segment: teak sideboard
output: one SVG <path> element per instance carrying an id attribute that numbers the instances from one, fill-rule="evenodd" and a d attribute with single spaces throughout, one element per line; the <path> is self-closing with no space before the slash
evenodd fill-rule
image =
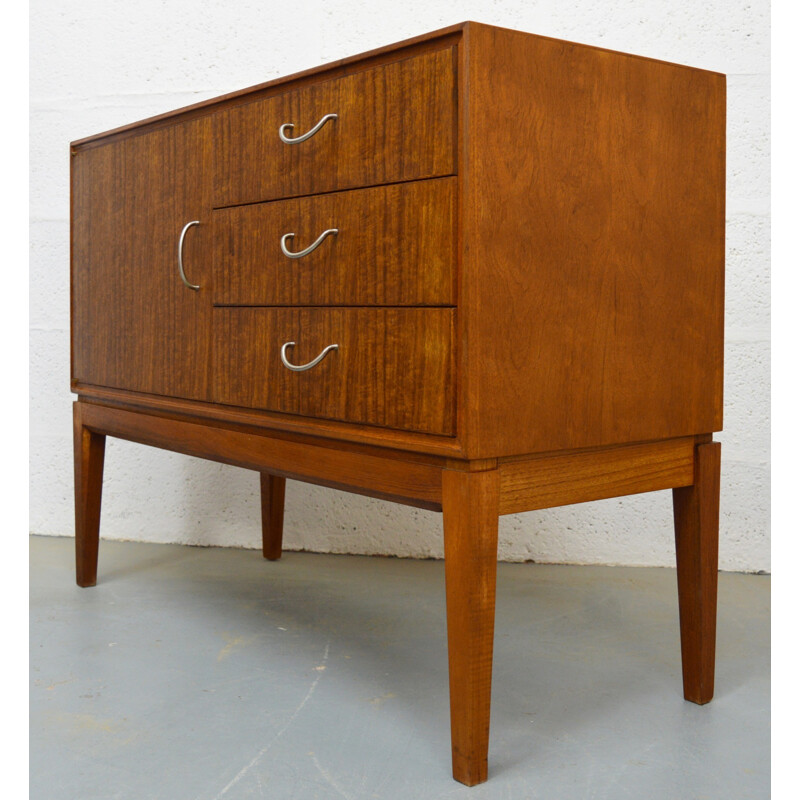
<path id="1" fill-rule="evenodd" d="M 285 480 L 294 479 L 443 512 L 453 775 L 468 786 L 486 780 L 499 515 L 663 489 L 673 489 L 684 697 L 701 705 L 712 699 L 714 676 L 720 448 L 711 435 L 722 427 L 725 150 L 725 75 L 670 63 L 468 22 L 74 142 L 71 146 L 71 371 L 74 402 L 77 583 L 95 585 L 105 436 L 113 436 L 257 470 L 261 481 L 264 557 L 281 557 Z"/>

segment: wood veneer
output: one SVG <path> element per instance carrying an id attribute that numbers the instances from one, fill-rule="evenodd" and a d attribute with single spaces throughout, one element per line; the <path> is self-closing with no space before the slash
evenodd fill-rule
<path id="1" fill-rule="evenodd" d="M 713 697 L 720 451 L 711 434 L 722 426 L 725 146 L 725 77 L 717 73 L 474 23 L 465 23 L 74 142 L 71 147 L 72 387 L 80 396 L 74 407 L 77 581 L 84 587 L 96 582 L 104 444 L 109 435 L 256 470 L 261 482 L 263 555 L 270 561 L 281 557 L 286 478 L 443 512 L 454 778 L 470 786 L 487 778 L 498 515 L 673 488 L 684 692 L 686 699 L 703 704 Z M 302 249 L 330 226 L 340 231 L 303 259 L 287 259 L 278 248 L 283 233 L 294 232 L 293 249 Z M 284 144 L 277 132 L 287 122 L 297 136 L 330 112 L 339 116 L 303 143 Z M 334 341 L 340 347 L 305 373 L 284 368 L 279 351 L 289 341 L 293 363 L 306 363 Z M 178 233 L 194 219 L 182 254 L 195 291 L 178 279 Z"/>

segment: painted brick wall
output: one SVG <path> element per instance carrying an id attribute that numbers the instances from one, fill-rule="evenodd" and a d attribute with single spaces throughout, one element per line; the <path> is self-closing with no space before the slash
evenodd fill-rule
<path id="1" fill-rule="evenodd" d="M 195 0 L 119 2 L 96 0 L 60 4 L 31 0 L 31 532 L 52 535 L 72 535 L 71 396 L 69 391 L 68 216 L 68 142 L 86 135 L 466 19 L 470 19 L 721 71 L 729 74 L 726 367 L 720 560 L 724 570 L 769 570 L 769 8 L 768 0 L 583 0 L 508 1 L 366 0 L 272 2 Z M 111 439 L 107 451 L 102 533 L 106 538 L 254 547 L 259 543 L 258 477 L 252 473 Z M 645 565 L 674 564 L 669 492 L 505 517 L 500 526 L 501 557 L 506 560 Z M 426 557 L 443 555 L 439 515 L 291 482 L 287 491 L 286 544 L 289 549 Z"/>

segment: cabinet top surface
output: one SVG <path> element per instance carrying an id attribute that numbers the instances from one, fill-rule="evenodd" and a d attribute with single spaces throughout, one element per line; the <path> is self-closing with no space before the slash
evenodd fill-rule
<path id="1" fill-rule="evenodd" d="M 284 85 L 319 77 L 325 78 L 344 73 L 356 63 L 399 56 L 399 51 L 408 50 L 410 56 L 416 48 L 423 49 L 430 45 L 435 45 L 438 40 L 457 39 L 472 27 L 495 28 L 499 30 L 512 30 L 470 21 L 465 21 L 456 24 L 317 66 L 173 110 L 73 141 L 69 144 L 73 150 L 101 143 L 105 140 L 127 135 L 133 135 L 145 128 L 170 121 L 178 122 L 216 110 L 221 107 L 249 100 L 248 96 L 272 91 Z M 520 31 L 512 31 L 534 40 L 563 41 L 564 44 L 662 64 L 705 72 L 709 71 L 639 55 Z"/>

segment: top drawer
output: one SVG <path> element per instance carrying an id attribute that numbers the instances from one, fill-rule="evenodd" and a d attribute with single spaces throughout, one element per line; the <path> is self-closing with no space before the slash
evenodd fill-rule
<path id="1" fill-rule="evenodd" d="M 456 171 L 456 112 L 455 47 L 451 47 L 321 82 L 214 114 L 215 176 L 215 207 L 452 174 Z M 306 140 L 288 144 L 278 135 L 282 125 L 293 125 L 283 131 L 287 138 L 301 138 L 328 114 L 337 114 Z"/>

